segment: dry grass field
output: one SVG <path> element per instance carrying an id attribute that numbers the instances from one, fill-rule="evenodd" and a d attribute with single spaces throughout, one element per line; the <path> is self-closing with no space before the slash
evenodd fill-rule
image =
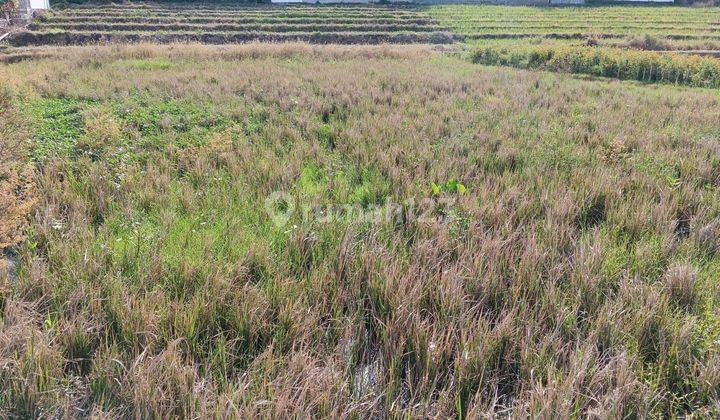
<path id="1" fill-rule="evenodd" d="M 0 66 L 2 199 L 16 195 L 8 214 L 27 213 L 27 226 L 9 258 L 17 268 L 0 279 L 0 417 L 451 417 L 630 418 L 720 415 L 720 127 L 719 97 L 716 90 L 578 78 L 568 75 L 483 66 L 421 46 L 311 46 L 304 44 L 218 46 L 144 45 L 56 48 L 45 57 Z M 0 229 L 0 243 L 16 240 Z M 26 170 L 5 171 L 6 162 Z"/>

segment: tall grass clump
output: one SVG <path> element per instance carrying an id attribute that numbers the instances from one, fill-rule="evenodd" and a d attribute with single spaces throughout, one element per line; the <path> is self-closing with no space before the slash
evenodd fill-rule
<path id="1" fill-rule="evenodd" d="M 537 69 L 615 78 L 625 80 L 635 80 L 648 83 L 665 83 L 697 87 L 714 88 L 720 87 L 720 59 L 668 54 L 646 51 L 630 51 L 605 48 L 587 48 L 566 46 L 534 46 L 507 49 L 490 47 L 479 48 L 471 53 L 471 60 L 476 63 L 490 65 L 499 65 L 530 69 Z"/>

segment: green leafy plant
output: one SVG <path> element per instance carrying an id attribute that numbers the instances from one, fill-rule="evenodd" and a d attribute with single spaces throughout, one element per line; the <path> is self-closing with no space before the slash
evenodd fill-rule
<path id="1" fill-rule="evenodd" d="M 438 184 L 434 182 L 431 183 L 432 194 L 435 196 L 439 195 L 444 192 L 450 194 L 457 194 L 461 195 L 465 193 L 467 189 L 465 185 L 453 178 L 443 184 Z"/>

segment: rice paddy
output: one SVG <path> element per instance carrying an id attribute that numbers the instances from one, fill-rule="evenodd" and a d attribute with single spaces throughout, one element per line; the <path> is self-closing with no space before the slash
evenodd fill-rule
<path id="1" fill-rule="evenodd" d="M 699 51 L 705 54 L 720 50 L 720 8 L 641 7 L 625 6 L 548 8 L 481 5 L 445 5 L 431 6 L 387 5 L 261 5 L 255 6 L 205 5 L 199 6 L 140 3 L 131 5 L 77 5 L 43 14 L 26 29 L 13 34 L 8 40 L 12 46 L 77 45 L 90 43 L 157 42 L 197 42 L 219 44 L 258 41 L 354 44 L 403 43 L 445 44 L 462 42 L 487 46 L 501 46 L 519 44 L 558 44 L 583 46 L 590 41 L 597 46 L 628 48 Z M 659 40 L 650 44 L 636 41 L 648 37 Z"/>
<path id="2" fill-rule="evenodd" d="M 616 39 L 635 35 L 648 34 L 676 40 L 720 40 L 720 8 L 640 7 L 625 6 L 540 8 L 536 7 L 516 7 L 481 5 L 448 5 L 427 8 L 427 13 L 457 33 L 469 39 L 521 38 L 580 39 L 591 37 Z"/>
<path id="3" fill-rule="evenodd" d="M 198 42 L 218 44 L 257 41 L 285 42 L 292 41 L 345 44 L 410 43 L 449 43 L 455 39 L 444 27 L 418 9 L 409 7 L 361 6 L 318 6 L 296 5 L 274 6 L 203 6 L 197 7 L 142 4 L 138 5 L 78 6 L 47 13 L 33 23 L 28 29 L 15 34 L 9 39 L 13 46 L 66 45 L 105 42 Z"/>

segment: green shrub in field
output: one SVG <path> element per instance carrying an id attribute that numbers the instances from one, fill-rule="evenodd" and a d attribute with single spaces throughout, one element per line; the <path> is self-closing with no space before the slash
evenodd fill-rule
<path id="1" fill-rule="evenodd" d="M 487 47 L 476 50 L 472 55 L 471 60 L 476 63 L 491 65 L 502 65 L 520 68 L 537 69 L 590 75 L 653 83 L 657 82 L 711 88 L 720 87 L 720 61 L 710 58 L 673 55 L 644 51 L 628 51 L 605 48 L 595 49 L 576 47 L 555 46 L 551 47 L 539 46 L 534 47 L 511 49 Z"/>

